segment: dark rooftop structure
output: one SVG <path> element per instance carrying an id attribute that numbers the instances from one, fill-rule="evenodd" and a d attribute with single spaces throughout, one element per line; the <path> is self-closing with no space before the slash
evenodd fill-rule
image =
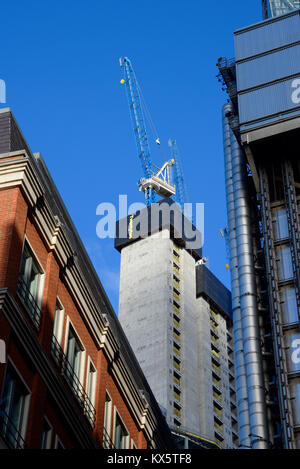
<path id="1" fill-rule="evenodd" d="M 198 265 L 196 268 L 196 292 L 197 298 L 202 296 L 212 302 L 217 309 L 221 310 L 225 313 L 232 319 L 232 310 L 231 293 L 222 283 L 205 265 Z"/>

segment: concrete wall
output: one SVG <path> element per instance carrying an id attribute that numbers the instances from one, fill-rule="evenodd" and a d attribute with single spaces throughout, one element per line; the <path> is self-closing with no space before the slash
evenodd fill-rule
<path id="1" fill-rule="evenodd" d="M 170 249 L 171 240 L 167 239 L 155 239 L 151 237 L 128 246 L 122 249 L 120 279 L 119 318 L 129 340 L 157 400 L 164 408 L 168 409 L 168 400 L 167 396 L 168 386 L 169 355 L 168 350 L 168 329 L 169 299 Z"/>
<path id="2" fill-rule="evenodd" d="M 158 234 L 138 241 L 123 248 L 121 252 L 121 264 L 119 318 L 136 355 L 157 400 L 167 410 L 167 423 L 174 426 L 174 419 L 191 432 L 218 442 L 215 437 L 211 351 L 211 316 L 209 303 L 202 297 L 196 299 L 196 277 L 195 260 L 184 248 L 176 247 L 178 255 L 176 262 L 180 270 L 176 274 L 179 281 L 178 292 L 176 302 L 179 306 L 177 315 L 180 325 L 177 329 L 180 333 L 180 372 L 173 367 L 174 330 L 173 315 L 174 286 L 173 279 L 174 270 L 173 241 L 168 238 L 168 231 L 166 230 Z M 220 348 L 220 379 L 223 402 L 223 411 L 224 447 L 233 447 L 232 439 L 227 344 L 227 321 L 218 314 L 218 328 Z M 174 382 L 173 375 L 175 370 L 180 376 L 180 400 L 175 400 L 173 392 Z M 174 413 L 174 402 L 181 406 L 181 417 Z"/>

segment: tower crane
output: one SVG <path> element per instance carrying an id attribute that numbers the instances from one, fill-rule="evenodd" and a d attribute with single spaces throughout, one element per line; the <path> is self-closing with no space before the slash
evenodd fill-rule
<path id="1" fill-rule="evenodd" d="M 174 161 L 174 172 L 173 170 L 174 178 L 174 183 L 176 191 L 175 199 L 181 208 L 182 212 L 184 212 L 184 205 L 187 200 L 187 193 L 184 181 L 183 172 L 182 166 L 179 154 L 177 145 L 176 140 L 169 139 L 168 145 L 172 150 L 172 157 Z"/>
<path id="2" fill-rule="evenodd" d="M 140 179 L 139 184 L 140 189 L 145 193 L 147 206 L 155 202 L 155 193 L 165 197 L 169 197 L 175 194 L 175 188 L 172 184 L 171 173 L 171 168 L 174 164 L 173 158 L 166 162 L 163 167 L 154 169 L 151 160 L 150 148 L 146 129 L 145 120 L 142 104 L 142 98 L 139 86 L 130 60 L 127 57 L 119 59 L 121 68 L 123 69 L 123 77 L 120 84 L 125 84 L 127 92 L 129 106 L 134 132 L 135 133 L 138 156 L 141 161 L 144 177 Z M 156 134 L 156 143 L 160 146 L 160 140 Z"/>

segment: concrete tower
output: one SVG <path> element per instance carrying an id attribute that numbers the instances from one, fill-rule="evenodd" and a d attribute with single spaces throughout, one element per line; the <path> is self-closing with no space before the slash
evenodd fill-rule
<path id="1" fill-rule="evenodd" d="M 177 431 L 185 431 L 198 435 L 223 447 L 231 448 L 238 444 L 238 435 L 235 393 L 235 375 L 233 357 L 231 307 L 231 294 L 210 272 L 205 266 L 196 264 L 202 257 L 198 243 L 190 243 L 181 229 L 183 217 L 177 205 L 173 203 L 175 214 L 164 221 L 152 222 L 151 229 L 145 228 L 143 233 L 135 236 L 133 232 L 136 214 L 118 223 L 125 225 L 129 237 L 116 240 L 116 247 L 121 253 L 121 264 L 119 318 L 155 396 L 165 413 L 168 425 Z M 154 210 L 154 205 L 139 214 L 144 220 L 149 218 L 149 212 Z M 161 204 L 155 204 L 158 208 L 169 204 L 165 201 Z M 202 238 L 198 231 L 198 239 Z"/>

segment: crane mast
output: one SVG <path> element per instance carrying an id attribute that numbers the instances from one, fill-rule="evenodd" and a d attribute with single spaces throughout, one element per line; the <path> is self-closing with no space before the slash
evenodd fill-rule
<path id="1" fill-rule="evenodd" d="M 139 89 L 134 70 L 130 61 L 127 57 L 123 58 L 120 58 L 120 65 L 124 72 L 124 76 L 121 81 L 126 87 L 129 106 L 134 132 L 135 133 L 138 156 L 141 162 L 144 176 L 145 179 L 150 179 L 152 175 L 152 167 L 150 151 L 145 122 Z M 150 186 L 147 190 L 146 196 L 147 206 L 155 202 L 155 193 Z"/>
<path id="2" fill-rule="evenodd" d="M 187 195 L 184 180 L 182 167 L 177 145 L 176 140 L 169 140 L 169 145 L 172 150 L 172 156 L 174 160 L 174 164 L 173 177 L 176 193 L 175 199 L 181 208 L 182 212 L 184 212 L 184 205 L 187 200 Z"/>

